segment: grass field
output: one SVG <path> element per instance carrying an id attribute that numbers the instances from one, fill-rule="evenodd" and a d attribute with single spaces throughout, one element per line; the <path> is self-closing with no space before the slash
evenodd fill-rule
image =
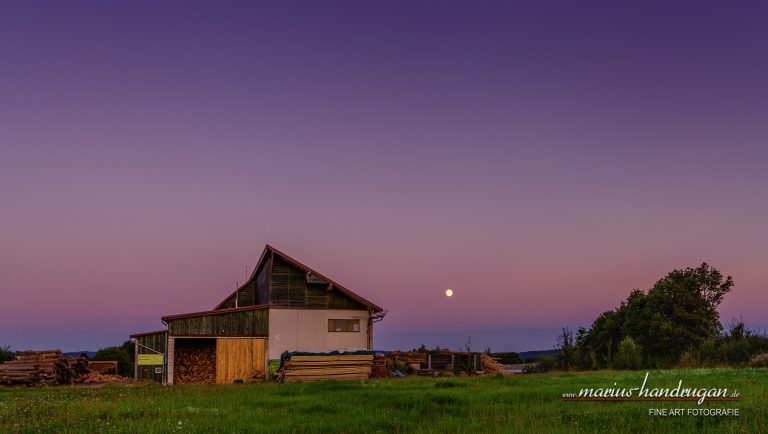
<path id="1" fill-rule="evenodd" d="M 570 402 L 560 400 L 563 393 L 576 392 L 585 387 L 639 387 L 646 371 L 612 371 L 526 375 L 510 377 L 413 378 L 356 382 L 323 382 L 300 384 L 262 384 L 219 386 L 181 386 L 133 385 L 100 387 L 0 388 L 0 432 L 124 432 L 141 433 L 164 432 L 337 432 L 356 433 L 391 432 L 460 433 L 530 432 L 537 433 L 620 432 L 699 433 L 768 433 L 768 369 L 694 369 L 651 371 L 648 384 L 652 387 L 674 387 L 683 379 L 683 387 L 711 387 L 737 389 L 741 393 L 740 402 L 706 402 L 699 406 L 694 402 Z M 739 408 L 740 417 L 712 416 L 648 416 L 649 408 Z"/>

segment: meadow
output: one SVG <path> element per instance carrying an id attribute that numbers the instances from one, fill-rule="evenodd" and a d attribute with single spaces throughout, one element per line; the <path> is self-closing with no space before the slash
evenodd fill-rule
<path id="1" fill-rule="evenodd" d="M 685 387 L 709 387 L 736 389 L 740 392 L 740 401 L 706 402 L 699 406 L 694 402 L 600 402 L 562 401 L 561 394 L 577 392 L 582 388 L 636 387 L 641 384 L 646 371 L 608 371 L 519 375 L 510 377 L 499 376 L 391 379 L 362 382 L 327 382 L 287 384 L 187 385 L 168 387 L 150 384 L 109 385 L 97 388 L 89 387 L 0 388 L 0 432 L 20 433 L 35 432 L 120 432 L 143 433 L 183 432 L 348 433 L 517 433 L 615 433 L 753 433 L 768 432 L 768 369 L 721 369 L 650 370 L 649 386 L 674 388 L 682 379 Z M 739 408 L 740 416 L 650 416 L 648 410 L 655 408 Z"/>

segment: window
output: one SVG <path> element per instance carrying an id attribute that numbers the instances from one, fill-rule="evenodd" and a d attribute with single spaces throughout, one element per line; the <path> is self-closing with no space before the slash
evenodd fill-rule
<path id="1" fill-rule="evenodd" d="M 328 332 L 360 332 L 360 319 L 328 319 Z"/>

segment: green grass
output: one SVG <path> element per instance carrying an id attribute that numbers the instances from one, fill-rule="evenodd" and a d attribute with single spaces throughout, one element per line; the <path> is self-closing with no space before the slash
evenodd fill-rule
<path id="1" fill-rule="evenodd" d="M 694 369 L 652 371 L 649 380 L 650 387 L 675 387 L 681 378 L 684 386 L 738 389 L 742 399 L 737 402 L 705 402 L 699 408 L 740 408 L 741 417 L 654 417 L 648 415 L 648 408 L 695 408 L 696 402 L 568 402 L 560 400 L 562 393 L 577 392 L 584 387 L 639 386 L 646 371 L 610 371 L 527 375 L 510 377 L 441 378 L 437 379 L 419 378 L 376 380 L 365 382 L 322 382 L 299 384 L 263 384 L 216 386 L 185 386 L 165 387 L 154 385 L 107 386 L 100 388 L 69 387 L 29 388 L 0 388 L 0 432 L 124 432 L 141 433 L 164 432 L 332 432 L 361 433 L 389 432 L 460 433 L 532 432 L 537 433 L 622 432 L 699 433 L 751 433 L 768 432 L 768 371 L 764 369 Z"/>

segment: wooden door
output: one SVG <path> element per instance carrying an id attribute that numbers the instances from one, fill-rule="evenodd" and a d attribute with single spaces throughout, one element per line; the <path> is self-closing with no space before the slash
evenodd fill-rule
<path id="1" fill-rule="evenodd" d="M 216 348 L 216 384 L 230 384 L 236 381 L 248 381 L 261 380 L 265 378 L 266 339 L 262 338 L 218 338 Z"/>

